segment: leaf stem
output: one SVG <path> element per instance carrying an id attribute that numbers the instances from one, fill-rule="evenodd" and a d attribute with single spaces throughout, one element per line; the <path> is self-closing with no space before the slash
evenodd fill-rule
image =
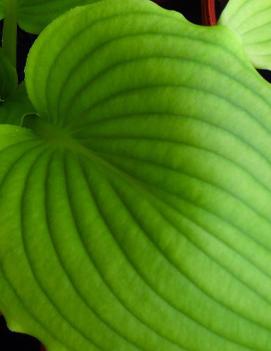
<path id="1" fill-rule="evenodd" d="M 216 12 L 216 7 L 215 0 L 201 0 L 202 16 L 202 21 L 204 25 L 209 25 L 211 26 L 216 24 L 217 23 Z"/>
<path id="2" fill-rule="evenodd" d="M 6 56 L 14 67 L 16 67 L 16 63 L 17 59 L 16 57 L 17 53 L 17 11 L 16 9 L 17 5 L 17 0 L 5 0 L 3 1 L 4 7 L 4 15 L 5 15 L 3 28 L 2 47 L 4 52 Z"/>

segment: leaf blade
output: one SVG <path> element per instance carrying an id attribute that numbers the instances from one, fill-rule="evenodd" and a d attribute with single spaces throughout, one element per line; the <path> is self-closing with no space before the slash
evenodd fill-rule
<path id="1" fill-rule="evenodd" d="M 271 69 L 270 61 L 270 40 L 271 34 L 269 29 L 269 25 L 271 18 L 271 4 L 270 0 L 258 1 L 253 1 L 231 0 L 227 5 L 220 18 L 219 23 L 228 27 L 238 35 L 244 46 L 246 52 L 255 67 L 262 69 Z"/>
<path id="2" fill-rule="evenodd" d="M 270 89 L 252 68 L 235 35 L 223 27 L 203 28 L 190 24 L 177 14 L 169 14 L 147 1 L 109 1 L 87 7 L 75 9 L 49 26 L 41 35 L 31 52 L 26 73 L 28 93 L 41 117 L 33 128 L 48 150 L 48 158 L 37 160 L 39 167 L 34 166 L 18 183 L 21 190 L 24 186 L 23 209 L 20 214 L 23 220 L 29 259 L 26 280 L 35 285 L 35 305 L 45 305 L 42 316 L 45 323 L 55 317 L 60 339 L 67 349 L 82 350 L 125 350 L 202 351 L 219 350 L 223 351 L 270 350 L 270 253 L 271 248 L 269 207 L 271 196 L 270 161 L 271 126 L 270 117 Z M 8 210 L 3 208 L 0 214 L 7 229 L 2 235 L 6 249 L 12 222 L 3 215 Z M 12 206 L 11 178 L 9 187 L 0 185 L 3 196 L 2 207 L 6 202 Z M 53 351 L 56 347 L 50 333 L 42 328 L 39 335 Z M 74 38 L 71 29 L 83 15 L 84 20 Z M 11 271 L 20 256 L 15 251 L 8 263 Z M 74 61 L 70 60 L 65 47 L 72 43 Z M 29 304 L 31 293 L 24 288 L 23 297 Z M 27 325 L 24 315 L 18 314 L 19 322 Z M 18 224 L 16 231 L 17 238 L 23 224 Z M 14 281 L 19 287 L 20 279 L 14 274 Z M 33 330 L 39 332 L 39 327 L 33 322 Z M 59 284 L 63 287 L 63 292 L 54 288 Z"/>

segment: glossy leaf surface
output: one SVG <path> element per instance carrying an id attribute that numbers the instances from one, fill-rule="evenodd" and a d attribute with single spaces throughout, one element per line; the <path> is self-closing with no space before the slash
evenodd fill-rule
<path id="1" fill-rule="evenodd" d="M 12 329 L 26 332 L 40 339 L 49 351 L 87 350 L 122 351 L 144 350 L 149 351 L 271 351 L 271 321 L 271 235 L 270 209 L 271 191 L 271 119 L 271 94 L 269 86 L 252 67 L 237 37 L 224 26 L 209 28 L 189 24 L 181 15 L 163 10 L 148 1 L 126 0 L 109 0 L 75 9 L 52 23 L 41 35 L 31 51 L 26 70 L 26 84 L 31 101 L 40 115 L 29 129 L 0 125 L 0 292 L 0 306 Z"/>

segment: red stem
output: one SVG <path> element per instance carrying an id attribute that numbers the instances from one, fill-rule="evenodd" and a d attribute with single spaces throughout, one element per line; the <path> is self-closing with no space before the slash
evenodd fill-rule
<path id="1" fill-rule="evenodd" d="M 202 21 L 204 25 L 208 25 L 211 26 L 216 24 L 217 23 L 216 12 L 216 7 L 215 0 L 201 0 L 202 16 Z"/>

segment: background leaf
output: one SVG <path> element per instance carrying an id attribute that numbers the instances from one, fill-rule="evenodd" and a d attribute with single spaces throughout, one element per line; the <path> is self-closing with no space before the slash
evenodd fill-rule
<path id="1" fill-rule="evenodd" d="M 271 25 L 270 27 L 271 19 L 271 0 L 230 0 L 222 14 L 219 23 L 228 27 L 240 36 L 241 41 L 248 55 L 255 67 L 263 69 L 271 69 Z"/>
<path id="2" fill-rule="evenodd" d="M 270 214 L 271 155 L 270 88 L 250 65 L 236 36 L 225 27 L 204 28 L 190 24 L 177 14 L 165 11 L 147 1 L 126 0 L 108 0 L 82 8 L 78 8 L 59 18 L 42 32 L 31 51 L 26 72 L 26 79 L 29 96 L 40 116 L 32 126 L 33 132 L 21 128 L 18 143 L 1 125 L 0 180 L 0 263 L 0 306 L 12 329 L 27 332 L 39 338 L 49 350 L 160 351 L 271 351 Z"/>
<path id="3" fill-rule="evenodd" d="M 34 108 L 28 98 L 24 83 L 21 83 L 11 96 L 0 106 L 0 124 L 9 124 L 22 125 L 25 116 L 35 112 Z"/>
<path id="4" fill-rule="evenodd" d="M 0 19 L 3 19 L 4 15 L 3 6 L 3 1 L 1 0 L 0 3 Z"/>
<path id="5" fill-rule="evenodd" d="M 3 52 L 1 48 L 0 49 L 0 99 L 4 100 L 10 95 L 14 92 L 17 86 L 17 76 L 16 69 L 11 65 Z"/>
<path id="6" fill-rule="evenodd" d="M 74 7 L 92 3 L 96 2 L 101 0 L 42 0 L 41 0 L 17 0 L 18 19 L 18 23 L 21 28 L 28 32 L 37 34 L 45 27 L 54 19 L 63 13 L 69 10 Z M 1 9 L 3 6 L 3 1 L 5 0 L 0 0 L 0 16 L 1 14 Z"/>

